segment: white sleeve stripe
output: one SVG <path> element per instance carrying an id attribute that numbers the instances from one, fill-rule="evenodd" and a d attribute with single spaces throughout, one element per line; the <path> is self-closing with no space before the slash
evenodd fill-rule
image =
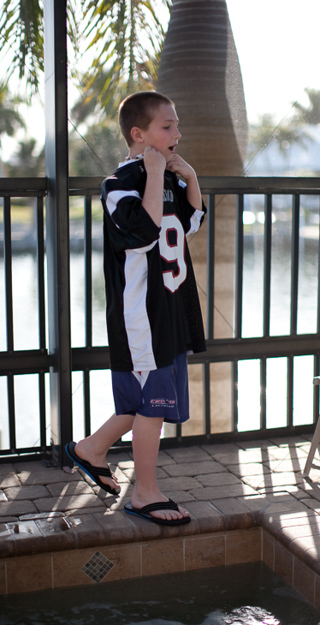
<path id="1" fill-rule="evenodd" d="M 204 214 L 204 212 L 200 210 L 195 210 L 195 211 L 190 220 L 190 229 L 187 234 L 186 236 L 188 236 L 193 233 L 197 232 L 200 228 L 201 220 Z"/>
<path id="2" fill-rule="evenodd" d="M 118 202 L 122 199 L 129 196 L 135 197 L 139 199 L 141 199 L 141 198 L 138 192 L 134 190 L 130 191 L 118 190 L 120 191 L 112 191 L 108 193 L 106 201 L 106 206 L 108 211 L 110 215 L 111 216 L 116 209 L 117 207 Z"/>

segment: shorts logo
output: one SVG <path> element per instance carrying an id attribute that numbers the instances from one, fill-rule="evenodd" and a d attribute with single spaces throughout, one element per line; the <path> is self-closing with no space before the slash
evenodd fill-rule
<path id="1" fill-rule="evenodd" d="M 173 408 L 175 405 L 176 401 L 162 398 L 158 398 L 160 399 L 154 399 L 150 400 L 150 403 L 153 409 L 154 408 L 160 407 L 163 408 Z"/>

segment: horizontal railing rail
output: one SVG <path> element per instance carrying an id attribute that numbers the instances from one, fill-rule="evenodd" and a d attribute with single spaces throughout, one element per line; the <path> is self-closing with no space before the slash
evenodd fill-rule
<path id="1" fill-rule="evenodd" d="M 191 443 L 195 440 L 206 441 L 243 438 L 311 431 L 318 414 L 319 391 L 317 386 L 314 391 L 312 420 L 307 419 L 305 424 L 295 426 L 293 418 L 294 377 L 293 366 L 294 359 L 299 356 L 313 356 L 313 375 L 319 375 L 320 333 L 319 275 L 317 293 L 317 326 L 315 331 L 309 334 L 297 332 L 300 225 L 299 216 L 301 196 L 320 196 L 320 178 L 272 177 L 199 177 L 202 193 L 207 196 L 208 209 L 206 318 L 207 336 L 207 351 L 203 354 L 194 354 L 189 357 L 190 365 L 203 365 L 203 431 L 199 434 L 184 437 L 182 428 L 178 426 L 175 436 L 166 439 L 165 444 Z M 3 257 L 4 272 L 3 281 L 6 348 L 0 351 L 0 378 L 6 378 L 6 388 L 1 387 L 6 410 L 3 418 L 8 421 L 2 429 L 8 429 L 8 444 L 0 448 L 0 459 L 31 457 L 35 454 L 47 453 L 50 449 L 47 432 L 49 422 L 48 403 L 45 378 L 55 365 L 55 355 L 48 352 L 47 341 L 45 246 L 45 198 L 50 186 L 47 178 L 0 178 L 0 195 L 3 199 L 3 218 L 0 224 L 0 253 Z M 38 332 L 38 345 L 33 349 L 16 349 L 14 338 L 12 260 L 18 248 L 13 236 L 11 213 L 16 198 L 35 198 L 35 220 L 33 226 L 34 254 L 36 259 Z M 84 435 L 90 434 L 91 428 L 90 388 L 90 371 L 110 369 L 109 347 L 94 345 L 92 335 L 92 199 L 99 196 L 103 176 L 93 177 L 73 177 L 69 179 L 69 196 L 83 198 L 84 206 L 83 222 L 85 335 L 84 346 L 70 347 L 72 355 L 72 372 L 82 371 L 84 392 Z M 236 212 L 234 328 L 228 338 L 216 338 L 214 325 L 215 295 L 215 209 L 217 197 L 235 195 L 237 204 Z M 264 204 L 263 241 L 263 328 L 261 336 L 244 337 L 242 332 L 243 296 L 244 229 L 243 225 L 244 197 L 252 195 L 262 196 Z M 280 336 L 270 333 L 270 307 L 273 197 L 279 195 L 292 196 L 292 214 L 290 218 L 291 276 L 290 330 Z M 239 361 L 256 360 L 260 362 L 260 383 L 261 401 L 260 428 L 244 431 L 238 431 L 238 377 L 237 368 Z M 38 380 L 39 443 L 29 446 L 17 441 L 17 416 L 15 379 L 21 375 L 36 375 Z M 287 364 L 287 413 L 285 427 L 267 428 L 266 421 L 267 360 L 285 357 Z M 232 422 L 227 431 L 215 432 L 212 422 L 211 364 L 224 362 L 231 364 Z M 320 241 L 316 241 L 318 258 Z"/>

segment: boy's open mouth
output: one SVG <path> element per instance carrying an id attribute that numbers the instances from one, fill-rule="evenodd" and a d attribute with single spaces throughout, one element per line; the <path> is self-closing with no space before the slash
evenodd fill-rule
<path id="1" fill-rule="evenodd" d="M 174 152 L 176 147 L 176 145 L 172 145 L 174 146 L 169 146 L 169 150 L 172 152 Z"/>

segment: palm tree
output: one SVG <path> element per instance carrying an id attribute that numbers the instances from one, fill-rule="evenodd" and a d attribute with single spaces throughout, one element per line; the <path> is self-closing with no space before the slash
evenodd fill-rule
<path id="1" fill-rule="evenodd" d="M 1 138 L 3 134 L 11 138 L 20 127 L 25 127 L 24 121 L 17 110 L 18 105 L 20 101 L 18 97 L 13 97 L 10 93 L 7 84 L 4 82 L 0 82 L 0 150 L 1 148 Z M 0 170 L 2 169 L 1 156 L 0 158 Z"/>
<path id="2" fill-rule="evenodd" d="M 298 121 L 303 123 L 312 125 L 316 125 L 320 123 L 320 91 L 313 89 L 307 89 L 306 93 L 309 99 L 309 106 L 305 107 L 296 101 L 292 106 L 298 111 L 297 116 Z"/>
<path id="3" fill-rule="evenodd" d="M 162 43 L 165 34 L 162 24 L 162 17 L 158 17 L 159 8 L 167 9 L 171 0 L 84 0 L 80 3 L 67 2 L 69 45 L 77 60 L 84 44 L 85 46 L 85 59 L 90 58 L 89 66 L 82 77 L 86 91 L 96 91 L 95 86 L 99 87 L 101 105 L 105 107 L 110 100 L 115 98 L 121 82 L 121 95 L 126 94 L 137 88 L 151 88 L 154 82 Z M 2 51 L 9 54 L 11 58 L 7 71 L 10 76 L 18 68 L 20 78 L 24 78 L 32 93 L 39 90 L 39 82 L 43 66 L 43 45 L 44 41 L 43 22 L 43 0 L 5 0 L 0 18 L 0 39 Z M 79 74 L 73 66 L 70 74 L 75 74 L 79 83 Z M 102 85 L 100 78 L 104 75 Z"/>
<path id="4" fill-rule="evenodd" d="M 11 137 L 13 136 L 18 127 L 24 127 L 25 124 L 21 116 L 17 111 L 17 107 L 20 102 L 19 98 L 15 97 L 10 94 L 9 89 L 7 84 L 1 81 L 0 86 L 0 135 L 5 134 Z"/>
<path id="5" fill-rule="evenodd" d="M 170 22 L 162 53 L 158 74 L 157 89 L 167 94 L 176 103 L 182 137 L 179 153 L 196 168 L 198 176 L 242 175 L 247 141 L 247 120 L 241 73 L 225 0 L 173 0 Z M 214 338 L 228 337 L 233 334 L 235 255 L 235 234 L 236 212 L 235 200 L 229 198 L 217 198 L 215 213 L 215 299 Z M 229 363 L 211 367 L 214 372 L 210 382 L 214 385 L 215 405 L 212 410 L 215 431 L 230 429 L 231 421 L 231 384 Z M 190 245 L 198 284 L 200 288 L 200 299 L 204 315 L 206 310 L 206 278 L 207 274 L 206 259 L 206 226 L 201 231 Z M 191 373 L 191 400 L 194 411 L 193 417 L 184 427 L 186 431 L 194 426 L 201 405 L 202 387 L 198 373 Z"/>
<path id="6" fill-rule="evenodd" d="M 246 110 L 240 68 L 225 0 L 173 0 L 170 22 L 163 49 L 158 74 L 157 87 L 159 91 L 164 91 L 175 102 L 181 121 L 182 142 L 180 152 L 190 163 L 195 165 L 198 175 L 231 175 L 242 174 L 246 148 L 247 134 Z"/>

